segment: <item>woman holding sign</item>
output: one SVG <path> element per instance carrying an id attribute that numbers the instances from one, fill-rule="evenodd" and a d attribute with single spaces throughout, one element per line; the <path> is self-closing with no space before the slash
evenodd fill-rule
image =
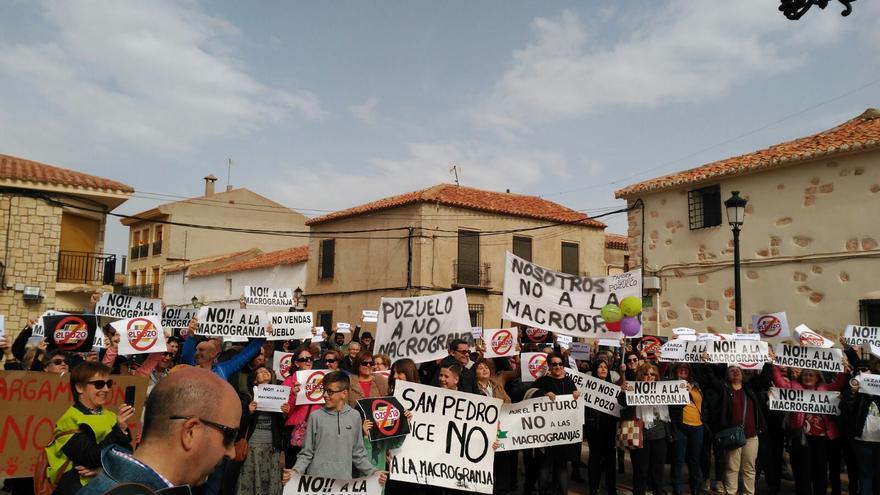
<path id="1" fill-rule="evenodd" d="M 603 471 L 605 476 L 605 484 L 608 495 L 617 495 L 616 486 L 615 437 L 618 420 L 616 416 L 588 407 L 585 411 L 585 418 L 584 429 L 589 449 L 588 470 L 588 477 L 589 495 L 597 495 Z M 607 360 L 597 360 L 592 376 L 600 380 L 612 383 L 612 378 Z"/>
<path id="2" fill-rule="evenodd" d="M 504 388 L 504 383 L 514 374 L 510 372 L 503 372 L 496 374 L 493 360 L 485 358 L 478 358 L 474 366 L 478 394 L 502 400 L 504 404 L 510 404 L 511 400 Z M 518 456 L 518 451 L 496 452 L 494 459 L 495 484 L 493 488 L 493 494 L 506 494 L 514 490 Z"/>
<path id="3" fill-rule="evenodd" d="M 377 374 L 373 374 L 373 356 L 371 352 L 367 350 L 363 350 L 353 359 L 353 371 L 355 371 L 357 376 L 357 380 L 351 380 L 348 398 L 349 405 L 353 408 L 357 408 L 357 401 L 364 398 L 383 397 L 388 395 L 388 380 L 384 376 Z"/>
<path id="4" fill-rule="evenodd" d="M 662 405 L 627 406 L 626 401 L 627 380 L 623 380 L 622 390 L 618 400 L 624 407 L 621 412 L 621 419 L 638 419 L 642 421 L 642 431 L 643 447 L 629 449 L 633 470 L 633 495 L 644 495 L 649 487 L 654 495 L 663 495 L 664 477 L 664 471 L 668 438 L 673 435 L 668 406 Z M 635 381 L 654 382 L 659 379 L 659 370 L 655 365 L 645 362 L 639 365 L 635 371 Z M 624 363 L 621 368 L 621 375 L 626 376 L 628 364 Z"/>
<path id="5" fill-rule="evenodd" d="M 321 408 L 322 404 L 296 404 L 296 398 L 302 385 L 296 381 L 296 375 L 294 371 L 288 378 L 284 380 L 283 385 L 291 387 L 291 393 L 289 401 L 289 410 L 287 414 L 286 427 L 291 432 L 289 444 L 285 446 L 285 461 L 286 467 L 290 468 L 296 460 L 297 455 L 304 442 L 308 417 L 312 412 Z M 301 346 L 294 354 L 294 362 L 298 372 L 312 370 L 313 356 L 308 346 Z"/>
<path id="6" fill-rule="evenodd" d="M 257 411 L 257 401 L 251 400 L 247 406 L 247 414 L 242 417 L 242 424 L 247 447 L 247 453 L 241 468 L 237 484 L 237 495 L 280 495 L 282 486 L 281 481 L 281 453 L 283 446 L 283 437 L 284 415 L 290 411 L 290 405 L 286 403 L 277 412 Z M 270 384 L 272 380 L 272 373 L 264 366 L 259 366 L 250 373 L 247 387 L 252 391 L 256 386 Z"/>

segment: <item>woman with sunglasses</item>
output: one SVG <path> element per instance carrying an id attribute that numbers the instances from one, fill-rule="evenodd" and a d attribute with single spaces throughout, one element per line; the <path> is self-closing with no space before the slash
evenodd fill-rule
<path id="1" fill-rule="evenodd" d="M 353 361 L 353 370 L 356 374 L 356 380 L 353 375 L 350 385 L 350 390 L 348 396 L 348 403 L 353 408 L 357 408 L 357 401 L 364 398 L 383 397 L 388 395 L 388 378 L 378 374 L 373 374 L 373 354 L 368 350 L 362 350 Z"/>
<path id="2" fill-rule="evenodd" d="M 649 488 L 654 495 L 663 495 L 664 491 L 664 472 L 668 440 L 673 434 L 668 407 L 664 405 L 640 406 L 627 406 L 626 397 L 627 381 L 623 380 L 619 401 L 624 406 L 621 412 L 621 419 L 640 419 L 643 423 L 643 448 L 629 449 L 633 470 L 633 495 L 644 495 Z M 659 380 L 659 371 L 655 365 L 648 363 L 642 363 L 635 371 L 635 381 L 653 382 Z M 626 374 L 628 366 L 624 365 L 621 370 L 621 374 Z"/>
<path id="3" fill-rule="evenodd" d="M 103 448 L 112 444 L 119 445 L 130 451 L 132 438 L 127 425 L 134 417 L 134 408 L 126 403 L 120 406 L 117 414 L 103 408 L 112 398 L 113 380 L 109 379 L 110 369 L 105 364 L 94 362 L 84 362 L 73 369 L 70 375 L 71 389 L 75 402 L 56 423 L 53 442 L 46 448 L 48 464 L 47 477 L 56 486 L 53 495 L 72 495 L 97 474 L 101 465 L 100 455 Z"/>
<path id="4" fill-rule="evenodd" d="M 322 361 L 323 367 L 329 371 L 340 371 L 341 354 L 335 349 L 331 349 L 323 353 L 323 357 Z"/>
<path id="5" fill-rule="evenodd" d="M 288 402 L 289 408 L 285 425 L 290 432 L 290 439 L 285 446 L 285 464 L 288 468 L 292 467 L 303 444 L 305 437 L 308 417 L 314 411 L 321 408 L 321 404 L 296 404 L 296 397 L 302 385 L 296 379 L 296 373 L 292 372 L 288 378 L 284 380 L 283 385 L 291 387 L 291 394 Z M 313 355 L 309 347 L 302 346 L 294 352 L 294 363 L 297 371 L 304 371 L 313 369 Z"/>

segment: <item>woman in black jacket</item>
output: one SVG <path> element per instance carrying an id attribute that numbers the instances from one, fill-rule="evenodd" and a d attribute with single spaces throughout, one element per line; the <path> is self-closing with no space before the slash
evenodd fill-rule
<path id="1" fill-rule="evenodd" d="M 290 406 L 285 402 L 277 412 L 258 411 L 256 401 L 251 397 L 249 404 L 243 411 L 242 422 L 244 438 L 248 439 L 247 455 L 242 464 L 237 483 L 237 495 L 280 495 L 282 490 L 281 477 L 281 455 L 283 444 L 283 437 L 284 420 Z M 259 366 L 251 372 L 249 379 L 250 385 L 249 389 L 253 391 L 253 386 L 271 383 L 272 373 L 264 366 Z"/>
<path id="2" fill-rule="evenodd" d="M 654 495 L 663 495 L 665 461 L 668 444 L 668 440 L 675 434 L 671 423 L 668 406 L 664 405 L 650 406 L 628 406 L 626 400 L 626 392 L 627 384 L 625 380 L 619 398 L 619 403 L 625 406 L 621 412 L 621 419 L 640 419 L 643 423 L 643 447 L 629 450 L 633 468 L 633 495 L 644 495 L 649 488 Z M 659 380 L 659 371 L 657 367 L 650 363 L 645 362 L 640 364 L 635 373 L 635 381 L 653 382 Z M 626 370 L 622 368 L 621 373 L 625 374 Z"/>
<path id="3" fill-rule="evenodd" d="M 602 473 L 604 472 L 607 495 L 616 495 L 616 457 L 615 438 L 618 420 L 616 416 L 587 407 L 585 412 L 584 435 L 587 441 L 589 450 L 588 469 L 588 483 L 589 495 L 597 495 Z M 591 376 L 611 383 L 611 376 L 608 362 L 604 360 L 598 360 Z"/>

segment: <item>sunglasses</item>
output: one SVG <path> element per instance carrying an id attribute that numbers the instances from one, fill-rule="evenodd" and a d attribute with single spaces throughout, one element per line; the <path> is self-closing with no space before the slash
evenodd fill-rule
<path id="1" fill-rule="evenodd" d="M 373 361 L 363 361 L 362 363 L 361 361 L 361 366 L 373 366 Z"/>
<path id="2" fill-rule="evenodd" d="M 327 395 L 331 396 L 337 393 L 339 393 L 344 391 L 348 389 L 344 389 L 334 390 L 327 388 L 326 387 L 323 391 L 323 395 Z"/>
<path id="3" fill-rule="evenodd" d="M 69 360 L 65 359 L 57 358 L 59 359 L 53 359 L 49 362 L 51 362 L 51 364 L 56 365 L 69 364 Z"/>
<path id="4" fill-rule="evenodd" d="M 185 420 L 196 419 L 202 423 L 212 427 L 220 431 L 223 437 L 223 445 L 229 447 L 236 439 L 238 437 L 239 429 L 227 426 L 198 417 L 190 416 L 170 416 L 169 420 Z"/>
<path id="5" fill-rule="evenodd" d="M 336 363 L 337 361 L 337 359 L 333 358 L 327 358 L 323 361 L 325 361 L 325 363 Z"/>
<path id="6" fill-rule="evenodd" d="M 563 363 L 561 362 L 551 362 L 550 364 L 549 362 L 549 367 L 563 367 Z"/>
<path id="7" fill-rule="evenodd" d="M 469 349 L 460 349 L 458 350 L 453 351 L 460 354 L 467 354 L 469 353 Z"/>
<path id="8" fill-rule="evenodd" d="M 174 356 L 174 353 L 172 352 L 165 352 L 164 351 L 163 356 L 168 357 Z"/>
<path id="9" fill-rule="evenodd" d="M 311 357 L 300 357 L 302 358 L 298 358 L 294 361 L 299 362 L 309 362 L 313 361 L 313 358 Z"/>
<path id="10" fill-rule="evenodd" d="M 109 389 L 113 386 L 114 383 L 112 379 L 108 380 L 94 380 L 86 382 L 87 384 L 91 384 L 98 390 L 106 388 Z"/>
<path id="11" fill-rule="evenodd" d="M 636 358 L 631 358 L 626 360 L 628 361 L 626 362 L 636 362 L 639 360 Z"/>

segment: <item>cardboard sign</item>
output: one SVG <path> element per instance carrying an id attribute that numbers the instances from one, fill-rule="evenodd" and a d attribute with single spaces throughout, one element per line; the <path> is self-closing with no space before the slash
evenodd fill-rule
<path id="1" fill-rule="evenodd" d="M 313 323 L 313 313 L 309 312 L 270 312 L 266 314 L 269 322 L 272 326 L 272 334 L 266 338 L 271 341 L 280 340 L 292 340 L 297 339 L 301 340 L 310 339 L 312 336 L 311 332 Z"/>
<path id="2" fill-rule="evenodd" d="M 537 352 L 526 352 L 520 354 L 520 361 L 521 379 L 523 383 L 533 382 L 544 375 L 548 372 L 547 357 L 547 353 Z"/>
<path id="3" fill-rule="evenodd" d="M 582 373 L 567 368 L 566 372 L 576 385 L 581 392 L 583 402 L 584 406 L 616 417 L 620 417 L 620 408 L 618 399 L 621 389 L 618 385 L 602 380 L 591 375 Z"/>
<path id="4" fill-rule="evenodd" d="M 177 329 L 188 328 L 191 320 L 197 315 L 198 310 L 194 308 L 175 308 L 167 307 L 162 316 L 161 325 L 163 329 Z"/>
<path id="5" fill-rule="evenodd" d="M 96 307 L 95 314 L 98 316 L 106 316 L 123 319 L 131 318 L 141 316 L 160 316 L 162 309 L 160 299 L 145 298 L 119 294 L 109 293 L 103 293 Z"/>
<path id="6" fill-rule="evenodd" d="M 57 348 L 69 352 L 88 352 L 92 349 L 93 345 L 97 320 L 94 314 L 68 314 L 64 315 L 47 316 L 43 318 L 45 327 L 47 348 Z"/>
<path id="7" fill-rule="evenodd" d="M 553 402 L 545 397 L 524 400 L 515 404 L 502 404 L 501 416 L 498 426 L 499 451 L 504 450 L 508 451 L 578 443 L 583 440 L 584 406 L 582 399 L 575 400 L 572 395 L 558 395 Z"/>
<path id="8" fill-rule="evenodd" d="M 793 367 L 838 373 L 843 372 L 843 351 L 840 349 L 828 349 L 824 348 L 795 346 L 783 344 L 777 344 L 775 347 L 775 355 L 774 364 L 780 366 Z"/>
<path id="9" fill-rule="evenodd" d="M 394 395 L 404 408 L 411 411 L 413 416 L 410 435 L 405 438 L 401 447 L 395 450 L 388 468 L 392 479 L 471 492 L 492 493 L 494 484 L 493 462 L 495 452 L 492 447 L 497 435 L 497 428 L 502 404 L 502 400 L 409 382 L 397 382 Z"/>
<path id="10" fill-rule="evenodd" d="M 0 463 L 3 467 L 3 478 L 33 477 L 36 460 L 41 448 L 51 441 L 56 422 L 73 403 L 69 376 L 43 372 L 0 371 L 0 402 L 3 411 L 0 426 Z M 126 386 L 136 386 L 135 413 L 129 426 L 133 439 L 138 437 L 148 382 L 147 378 L 125 375 L 111 375 L 114 384 L 111 390 L 110 401 L 105 407 L 115 412 L 124 401 L 124 391 Z"/>
<path id="11" fill-rule="evenodd" d="M 640 381 L 626 382 L 626 402 L 628 406 L 679 405 L 685 405 L 691 402 L 686 380 L 667 380 L 665 381 L 652 381 L 652 382 Z"/>
<path id="12" fill-rule="evenodd" d="M 158 316 L 148 316 L 116 321 L 110 324 L 120 336 L 120 340 L 117 351 L 119 355 L 130 355 L 163 352 L 167 351 L 165 335 Z"/>
<path id="13" fill-rule="evenodd" d="M 590 360 L 591 356 L 591 344 L 584 342 L 572 342 L 570 349 L 570 357 L 577 360 L 586 361 Z"/>
<path id="14" fill-rule="evenodd" d="M 379 310 L 362 310 L 362 318 L 363 322 L 368 323 L 374 323 L 378 322 Z"/>
<path id="15" fill-rule="evenodd" d="M 752 315 L 752 326 L 755 332 L 761 335 L 762 338 L 786 338 L 791 336 L 786 313 L 784 312 L 773 313 L 760 315 Z"/>
<path id="16" fill-rule="evenodd" d="M 567 335 L 596 338 L 622 336 L 619 331 L 611 331 L 606 328 L 600 313 L 601 308 L 609 303 L 618 304 L 625 298 L 632 296 L 641 299 L 641 271 L 637 270 L 618 275 L 593 278 L 580 277 L 553 271 L 518 257 L 508 252 L 506 257 L 502 304 L 502 317 L 509 320 Z"/>
<path id="17" fill-rule="evenodd" d="M 408 298 L 382 298 L 380 304 L 380 316 L 378 321 L 374 348 L 376 353 L 389 355 L 393 361 L 402 358 L 409 358 L 418 363 L 439 359 L 448 355 L 447 348 L 449 343 L 456 339 L 463 339 L 469 346 L 473 344 L 473 338 L 470 331 L 471 326 L 466 294 L 464 289 L 434 295 Z"/>
<path id="18" fill-rule="evenodd" d="M 198 316 L 198 327 L 195 334 L 211 337 L 220 337 L 226 340 L 243 342 L 251 338 L 266 338 L 266 326 L 267 316 L 265 311 L 234 308 L 221 308 L 209 306 L 204 306 L 199 309 Z"/>
<path id="19" fill-rule="evenodd" d="M 811 414 L 839 415 L 840 392 L 834 391 L 825 391 L 771 387 L 769 391 L 769 410 L 792 412 L 799 412 Z"/>
<path id="20" fill-rule="evenodd" d="M 861 373 L 855 377 L 859 384 L 858 392 L 869 395 L 880 396 L 880 375 L 875 374 Z"/>
<path id="21" fill-rule="evenodd" d="M 828 348 L 833 347 L 834 342 L 822 336 L 809 328 L 806 325 L 802 324 L 795 328 L 795 332 L 801 345 L 811 347 L 819 347 Z"/>
<path id="22" fill-rule="evenodd" d="M 295 404 L 299 405 L 304 404 L 321 404 L 325 403 L 323 392 L 323 380 L 325 375 L 331 371 L 328 370 L 304 370 L 296 371 L 296 382 L 300 384 L 300 390 L 296 397 Z"/>
<path id="23" fill-rule="evenodd" d="M 297 370 L 294 364 L 295 355 L 292 353 L 287 353 L 276 351 L 273 354 L 273 369 L 280 380 L 284 380 Z"/>
<path id="24" fill-rule="evenodd" d="M 873 343 L 876 345 L 880 345 L 880 327 L 875 327 L 856 325 L 846 325 L 843 337 L 846 343 L 851 346 L 860 346 L 869 343 Z"/>
<path id="25" fill-rule="evenodd" d="M 266 384 L 262 384 L 254 387 L 253 392 L 254 401 L 257 403 L 256 410 L 268 412 L 281 412 L 281 407 L 288 402 L 291 391 L 291 387 L 282 385 Z"/>
<path id="26" fill-rule="evenodd" d="M 746 363 L 760 363 L 769 362 L 768 343 L 761 341 L 719 340 L 717 341 L 709 341 L 707 344 L 708 362 L 713 363 L 733 364 Z"/>
<path id="27" fill-rule="evenodd" d="M 395 397 L 390 396 L 386 397 L 358 399 L 357 404 L 364 418 L 371 421 L 373 425 L 369 432 L 370 441 L 406 436 L 410 433 L 410 425 L 404 415 L 405 409 Z"/>
<path id="28" fill-rule="evenodd" d="M 350 480 L 343 480 L 298 474 L 294 475 L 283 488 L 283 495 L 382 495 L 382 489 L 379 482 L 379 476 L 377 472 L 369 477 L 358 478 Z"/>
<path id="29" fill-rule="evenodd" d="M 482 336 L 486 349 L 484 355 L 487 358 L 504 357 L 516 355 L 517 351 L 518 328 L 509 328 L 507 329 L 496 329 L 484 330 Z"/>
<path id="30" fill-rule="evenodd" d="M 554 335 L 545 329 L 533 327 L 526 327 L 524 332 L 521 335 L 521 343 L 528 344 L 541 344 L 552 343 L 554 340 Z"/>
<path id="31" fill-rule="evenodd" d="M 281 307 L 290 307 L 294 306 L 293 297 L 293 292 L 291 288 L 274 288 L 259 286 L 244 286 L 244 295 L 245 301 L 248 306 Z"/>

